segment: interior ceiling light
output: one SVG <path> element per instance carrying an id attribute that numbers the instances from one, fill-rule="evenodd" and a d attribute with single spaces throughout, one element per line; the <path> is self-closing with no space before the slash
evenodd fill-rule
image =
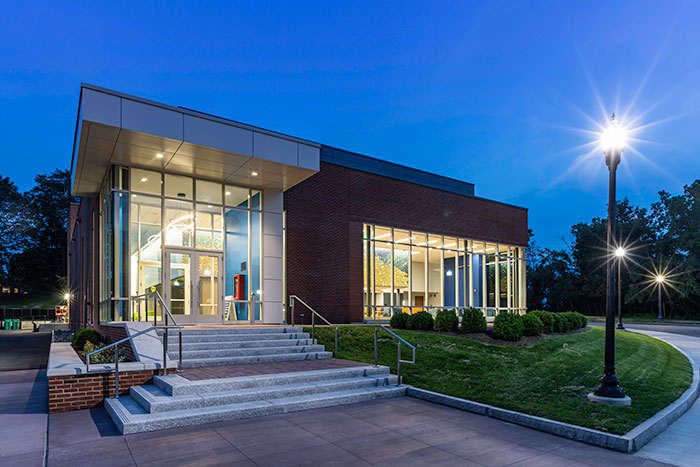
<path id="1" fill-rule="evenodd" d="M 226 191 L 225 194 L 227 196 L 231 195 L 231 192 L 230 191 Z"/>
<path id="2" fill-rule="evenodd" d="M 148 178 L 146 177 L 144 177 L 139 181 L 143 182 L 147 182 L 148 180 Z"/>
<path id="3" fill-rule="evenodd" d="M 161 159 L 165 156 L 161 153 L 157 153 L 159 154 L 156 154 L 156 158 Z"/>
<path id="4" fill-rule="evenodd" d="M 255 171 L 252 171 L 251 174 L 252 176 L 256 176 L 259 174 Z"/>

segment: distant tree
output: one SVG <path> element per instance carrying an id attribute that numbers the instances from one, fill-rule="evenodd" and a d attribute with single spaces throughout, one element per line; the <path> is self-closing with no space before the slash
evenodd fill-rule
<path id="1" fill-rule="evenodd" d="M 25 200 L 13 182 L 7 177 L 0 177 L 0 285 L 13 286 L 17 285 L 15 280 L 10 276 L 11 262 L 12 257 L 23 250 L 25 241 L 25 234 L 27 226 L 27 221 Z"/>
<path id="2" fill-rule="evenodd" d="M 22 284 L 25 289 L 33 293 L 44 295 L 54 293 L 60 288 L 56 276 L 66 276 L 66 228 L 70 202 L 76 200 L 70 193 L 70 172 L 58 169 L 48 174 L 35 176 L 35 186 L 24 194 L 27 221 L 23 249 L 11 257 L 10 274 Z"/>

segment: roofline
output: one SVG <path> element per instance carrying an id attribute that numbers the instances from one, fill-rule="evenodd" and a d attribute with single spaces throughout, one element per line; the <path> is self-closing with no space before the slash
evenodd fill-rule
<path id="1" fill-rule="evenodd" d="M 270 136 L 281 137 L 295 142 L 320 148 L 321 144 L 316 142 L 256 126 L 247 124 L 241 122 L 207 113 L 179 106 L 173 106 L 166 104 L 125 93 L 82 82 L 81 85 L 81 97 L 83 88 L 112 95 L 117 97 L 124 98 L 160 108 L 206 119 L 229 125 L 233 125 L 248 130 L 266 134 Z"/>

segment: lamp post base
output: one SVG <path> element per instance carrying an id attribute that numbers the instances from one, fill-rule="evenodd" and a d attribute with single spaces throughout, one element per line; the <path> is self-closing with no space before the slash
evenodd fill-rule
<path id="1" fill-rule="evenodd" d="M 621 330 L 625 330 L 625 328 L 622 323 L 619 323 L 616 328 L 616 329 Z"/>
<path id="2" fill-rule="evenodd" d="M 631 399 L 628 395 L 621 398 L 613 397 L 607 397 L 597 396 L 592 392 L 587 395 L 587 399 L 592 402 L 613 406 L 624 407 L 631 406 Z"/>

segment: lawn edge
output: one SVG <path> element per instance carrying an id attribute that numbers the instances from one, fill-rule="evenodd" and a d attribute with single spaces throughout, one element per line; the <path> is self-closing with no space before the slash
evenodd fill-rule
<path id="1" fill-rule="evenodd" d="M 406 385 L 407 389 L 407 396 L 440 404 L 466 411 L 512 423 L 573 440 L 626 453 L 636 452 L 640 449 L 687 411 L 698 397 L 700 386 L 700 370 L 692 358 L 685 352 L 674 344 L 636 330 L 634 332 L 659 340 L 671 346 L 680 352 L 691 364 L 693 378 L 690 386 L 680 397 L 648 419 L 638 425 L 623 435 L 617 435 L 593 429 L 497 407 Z"/>

